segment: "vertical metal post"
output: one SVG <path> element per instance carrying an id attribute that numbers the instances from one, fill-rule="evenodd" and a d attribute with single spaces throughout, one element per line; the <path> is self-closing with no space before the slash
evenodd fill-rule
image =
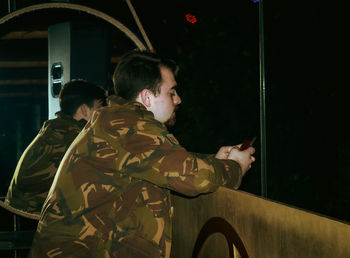
<path id="1" fill-rule="evenodd" d="M 264 40 L 263 7 L 263 0 L 260 0 L 259 3 L 259 59 L 260 81 L 260 122 L 261 156 L 261 194 L 263 197 L 267 197 L 267 187 L 266 166 L 266 122 L 265 99 L 265 78 L 264 55 Z"/>
<path id="2" fill-rule="evenodd" d="M 20 158 L 22 154 L 23 150 L 23 145 L 22 140 L 23 142 L 22 133 L 22 124 L 21 120 L 17 120 L 16 123 L 16 160 L 18 161 Z"/>
<path id="3" fill-rule="evenodd" d="M 8 13 L 10 13 L 16 10 L 17 9 L 16 6 L 16 0 L 8 0 Z"/>
<path id="4" fill-rule="evenodd" d="M 14 230 L 15 232 L 18 231 L 22 230 L 20 228 L 20 221 L 19 216 L 18 216 L 15 214 L 13 214 L 14 224 Z M 14 258 L 20 258 L 21 256 L 18 250 L 16 248 L 14 251 Z"/>

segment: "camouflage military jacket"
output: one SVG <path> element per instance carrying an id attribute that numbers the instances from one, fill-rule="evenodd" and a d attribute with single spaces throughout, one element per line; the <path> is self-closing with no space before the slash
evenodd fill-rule
<path id="1" fill-rule="evenodd" d="M 62 161 L 47 199 L 44 205 L 31 252 L 31 257 L 169 257 L 171 244 L 171 217 L 177 213 L 171 209 L 170 190 L 189 196 L 195 196 L 201 193 L 215 191 L 219 185 L 237 188 L 240 184 L 242 175 L 240 166 L 236 162 L 229 160 L 218 160 L 212 155 L 199 154 L 186 151 L 168 131 L 164 125 L 154 119 L 153 113 L 146 110 L 142 104 L 135 102 L 124 103 L 120 98 L 113 96 L 108 99 L 108 106 L 97 110 L 90 121 L 74 141 Z"/>
<path id="2" fill-rule="evenodd" d="M 18 163 L 13 177 L 8 190 L 5 202 L 15 208 L 32 213 L 40 213 L 42 207 L 52 183 L 54 176 L 63 157 L 66 151 L 75 138 L 83 128 L 86 122 L 82 120 L 78 122 L 70 116 L 61 112 L 57 112 L 55 119 L 49 120 L 44 123 L 41 129 L 36 137 L 26 149 L 23 153 Z"/>

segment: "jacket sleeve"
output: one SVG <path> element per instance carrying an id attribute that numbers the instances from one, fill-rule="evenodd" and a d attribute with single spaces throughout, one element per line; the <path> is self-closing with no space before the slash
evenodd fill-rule
<path id="1" fill-rule="evenodd" d="M 164 125 L 153 119 L 138 121 L 134 127 L 127 130 L 127 132 L 115 138 L 115 140 L 111 139 L 118 151 L 118 157 L 115 161 L 117 170 L 122 173 L 139 179 L 148 181 L 161 187 L 167 188 L 185 195 L 194 196 L 202 193 L 215 191 L 218 186 L 224 186 L 237 189 L 241 183 L 242 173 L 240 165 L 234 161 L 230 160 L 222 160 L 216 159 L 214 155 L 191 153 L 181 146 L 173 135 L 168 132 Z"/>

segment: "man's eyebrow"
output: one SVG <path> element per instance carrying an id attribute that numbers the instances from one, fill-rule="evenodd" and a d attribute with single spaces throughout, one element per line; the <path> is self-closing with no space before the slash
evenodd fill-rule
<path id="1" fill-rule="evenodd" d="M 171 89 L 175 89 L 178 85 L 176 83 L 175 85 L 171 87 Z"/>

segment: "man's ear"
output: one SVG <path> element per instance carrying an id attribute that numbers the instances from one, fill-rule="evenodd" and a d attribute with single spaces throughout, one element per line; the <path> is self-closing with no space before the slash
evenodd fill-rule
<path id="1" fill-rule="evenodd" d="M 79 121 L 79 120 L 83 119 L 88 120 L 89 108 L 86 104 L 81 104 L 83 105 L 80 105 L 76 111 L 75 115 L 72 117 L 75 119 Z"/>
<path id="2" fill-rule="evenodd" d="M 140 93 L 140 99 L 142 103 L 143 104 L 144 104 L 146 108 L 149 108 L 151 106 L 151 102 L 153 95 L 153 94 L 150 90 L 146 89 L 143 89 Z"/>

